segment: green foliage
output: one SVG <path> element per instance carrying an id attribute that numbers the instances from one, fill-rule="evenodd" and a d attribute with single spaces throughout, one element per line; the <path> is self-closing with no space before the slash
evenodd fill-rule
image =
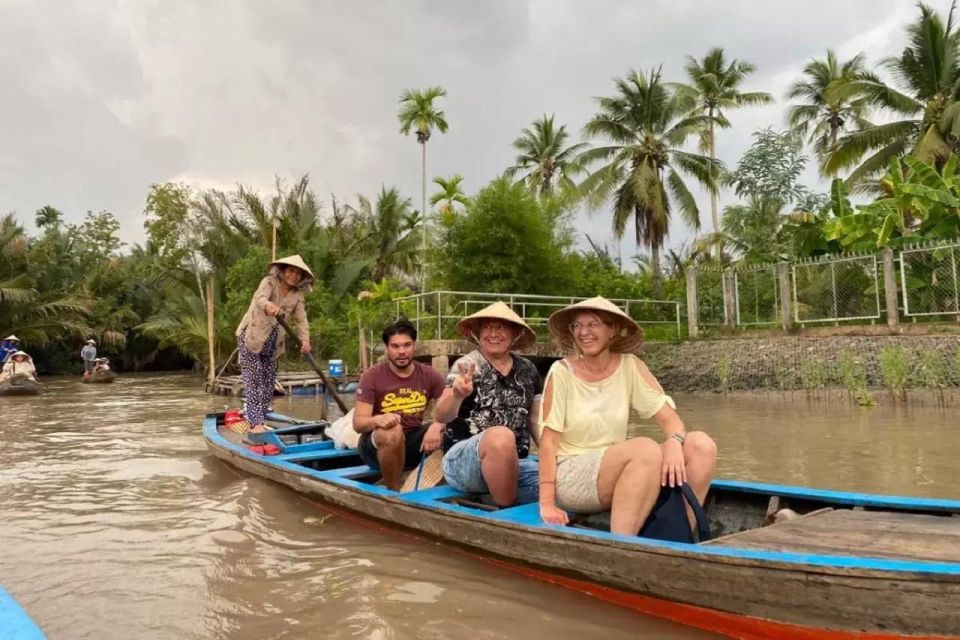
<path id="1" fill-rule="evenodd" d="M 685 223 L 697 230 L 700 225 L 699 208 L 683 176 L 691 176 L 709 190 L 715 190 L 723 167 L 716 159 L 682 150 L 686 139 L 708 128 L 712 117 L 689 113 L 694 106 L 688 91 L 663 83 L 659 69 L 646 74 L 634 70 L 624 78 L 615 80 L 616 95 L 597 99 L 599 110 L 583 129 L 587 137 L 603 140 L 604 144 L 585 151 L 578 156 L 584 165 L 601 164 L 579 185 L 594 208 L 612 200 L 614 235 L 621 238 L 632 220 L 636 244 L 650 248 L 652 258 L 653 294 L 659 298 L 661 277 L 660 254 L 667 236 L 672 213 L 677 210 Z"/>
<path id="2" fill-rule="evenodd" d="M 440 264 L 446 287 L 451 290 L 493 292 L 522 292 L 532 294 L 549 294 L 568 289 L 570 280 L 564 253 L 570 247 L 565 222 L 566 213 L 540 201 L 521 184 L 513 184 L 504 177 L 484 187 L 472 200 L 463 214 L 455 218 L 445 230 L 445 242 Z"/>
<path id="3" fill-rule="evenodd" d="M 867 387 L 866 369 L 862 364 L 850 350 L 845 350 L 841 353 L 840 366 L 840 376 L 843 386 L 847 391 L 851 400 L 862 406 L 873 406 L 876 402 Z"/>
<path id="4" fill-rule="evenodd" d="M 808 359 L 801 364 L 800 371 L 800 382 L 802 387 L 807 390 L 819 391 L 825 388 L 827 384 L 828 378 L 827 370 L 823 361 L 816 359 Z"/>
<path id="5" fill-rule="evenodd" d="M 728 391 L 730 383 L 730 361 L 727 354 L 723 353 L 718 357 L 716 367 L 716 372 L 719 388 L 724 394 Z"/>
<path id="6" fill-rule="evenodd" d="M 804 199 L 810 191 L 798 183 L 808 160 L 802 150 L 802 143 L 795 134 L 788 132 L 777 132 L 769 128 L 756 131 L 753 135 L 754 141 L 738 162 L 736 169 L 731 173 L 729 180 L 737 195 L 742 197 L 775 200 L 785 205 Z"/>
<path id="7" fill-rule="evenodd" d="M 513 143 L 513 147 L 519 152 L 513 166 L 507 169 L 504 175 L 511 178 L 518 176 L 537 194 L 550 194 L 558 187 L 571 191 L 577 187 L 572 178 L 581 171 L 582 167 L 577 160 L 577 155 L 587 147 L 587 143 L 566 144 L 569 136 L 564 125 L 557 127 L 554 122 L 554 115 L 548 117 L 544 114 L 542 118 L 534 122 L 531 128 L 525 128 L 517 139 Z"/>
<path id="8" fill-rule="evenodd" d="M 904 399 L 910 370 L 908 351 L 901 347 L 884 347 L 880 352 L 878 357 L 881 370 L 881 375 L 885 385 L 891 392 L 896 399 Z"/>

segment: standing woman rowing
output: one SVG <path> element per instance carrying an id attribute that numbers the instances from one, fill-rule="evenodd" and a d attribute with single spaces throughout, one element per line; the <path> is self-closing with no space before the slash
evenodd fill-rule
<path id="1" fill-rule="evenodd" d="M 284 335 L 275 318 L 278 314 L 295 319 L 297 332 L 301 342 L 301 353 L 310 352 L 309 327 L 304 306 L 304 296 L 309 291 L 314 280 L 312 272 L 299 255 L 293 255 L 270 262 L 268 275 L 262 279 L 243 318 L 236 331 L 238 348 L 246 399 L 246 417 L 251 426 L 250 433 L 262 433 L 266 430 L 265 414 L 273 395 L 277 371 L 277 360 L 283 352 Z"/>

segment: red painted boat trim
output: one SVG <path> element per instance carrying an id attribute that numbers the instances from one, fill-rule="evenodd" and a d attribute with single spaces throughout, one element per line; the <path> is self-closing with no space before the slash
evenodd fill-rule
<path id="1" fill-rule="evenodd" d="M 672 621 L 682 625 L 722 634 L 741 640 L 890 640 L 907 637 L 913 640 L 952 640 L 947 636 L 905 636 L 882 633 L 827 630 L 723 612 L 693 605 L 683 604 L 637 594 L 551 573 L 488 556 L 459 547 L 448 546 L 448 548 L 502 569 L 592 596 L 609 603 L 634 610 L 647 615 Z M 382 522 L 329 504 L 305 498 L 309 502 L 319 508 L 366 527 L 396 535 L 398 531 L 409 538 L 423 542 L 425 538 L 409 531 L 386 525 Z"/>

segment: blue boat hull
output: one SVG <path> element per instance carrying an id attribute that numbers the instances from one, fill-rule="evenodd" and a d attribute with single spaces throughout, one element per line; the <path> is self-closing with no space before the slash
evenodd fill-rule
<path id="1" fill-rule="evenodd" d="M 960 608 L 943 604 L 960 602 L 960 562 L 921 561 L 908 557 L 877 557 L 854 553 L 836 554 L 814 553 L 801 549 L 760 549 L 735 546 L 739 521 L 757 517 L 751 513 L 774 497 L 815 515 L 822 506 L 847 514 L 917 513 L 960 530 L 960 502 L 813 490 L 805 488 L 718 480 L 712 487 L 712 508 L 718 517 L 715 527 L 729 536 L 705 545 L 676 543 L 613 534 L 594 528 L 558 527 L 542 524 L 536 503 L 489 511 L 470 501 L 476 499 L 446 485 L 402 494 L 371 483 L 377 472 L 360 463 L 355 450 L 336 450 L 330 440 L 306 441 L 305 434 L 323 432 L 318 424 L 293 424 L 269 435 L 282 454 L 262 457 L 243 446 L 210 415 L 204 421 L 204 435 L 212 453 L 229 463 L 355 513 L 467 547 L 479 553 L 518 563 L 555 581 L 613 595 L 608 599 L 651 613 L 744 638 L 813 638 L 960 637 Z"/>

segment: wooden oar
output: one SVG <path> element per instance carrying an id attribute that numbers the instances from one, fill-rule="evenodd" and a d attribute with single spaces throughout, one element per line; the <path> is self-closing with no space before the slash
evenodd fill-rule
<path id="1" fill-rule="evenodd" d="M 317 373 L 330 393 L 338 407 L 344 415 L 348 412 L 348 409 L 343 401 L 336 392 L 336 387 L 325 374 L 311 352 L 307 352 L 303 354 L 305 358 Z M 290 326 L 282 315 L 277 315 L 276 319 L 281 327 L 285 330 L 288 335 L 299 344 L 300 339 Z"/>

